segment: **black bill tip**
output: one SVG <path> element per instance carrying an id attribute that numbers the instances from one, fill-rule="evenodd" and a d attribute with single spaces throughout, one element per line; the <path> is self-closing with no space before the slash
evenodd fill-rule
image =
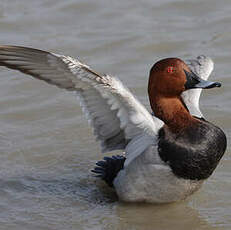
<path id="1" fill-rule="evenodd" d="M 217 82 L 207 81 L 200 78 L 199 76 L 192 72 L 187 72 L 189 71 L 184 70 L 186 77 L 185 89 L 192 89 L 197 88 L 208 89 L 216 87 L 221 87 L 221 83 Z"/>
<path id="2" fill-rule="evenodd" d="M 214 85 L 214 87 L 221 87 L 221 83 L 219 82 L 215 82 Z"/>

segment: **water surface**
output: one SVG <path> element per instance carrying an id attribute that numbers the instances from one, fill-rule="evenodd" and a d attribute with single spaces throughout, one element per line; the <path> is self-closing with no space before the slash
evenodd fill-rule
<path id="1" fill-rule="evenodd" d="M 118 202 L 114 192 L 91 176 L 90 169 L 94 167 L 95 162 L 103 157 L 74 95 L 14 71 L 0 68 L 0 194 L 0 217 L 1 229 L 33 230 L 84 229 L 132 229 L 136 230 L 191 229 L 231 229 L 231 201 L 230 197 L 231 185 L 231 169 L 230 144 L 218 168 L 200 191 L 185 201 L 169 205 L 126 204 Z M 231 128 L 230 118 L 231 112 L 230 75 L 231 49 L 230 16 L 231 2 L 223 0 L 187 1 L 166 0 L 150 1 L 127 0 L 121 1 L 92 0 L 76 1 L 47 0 L 40 1 L 20 0 L 2 1 L 0 3 L 0 43 L 28 46 L 77 57 L 98 71 L 118 76 L 148 108 L 148 103 L 146 90 L 149 70 L 153 63 L 162 58 L 176 56 L 183 59 L 192 58 L 202 54 L 211 56 L 215 63 L 215 69 L 211 77 L 222 82 L 224 87 L 204 92 L 201 99 L 201 107 L 206 118 L 224 129 L 229 141 Z"/>

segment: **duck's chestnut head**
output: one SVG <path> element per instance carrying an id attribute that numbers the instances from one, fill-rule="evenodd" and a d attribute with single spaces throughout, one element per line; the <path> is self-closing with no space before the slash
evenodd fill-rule
<path id="1" fill-rule="evenodd" d="M 168 59 L 163 59 L 154 64 L 150 71 L 149 84 L 148 88 L 149 96 L 150 98 L 153 95 L 158 95 L 170 97 L 179 96 L 183 91 L 194 88 L 208 88 L 219 87 L 222 85 L 217 82 L 206 81 L 202 79 L 197 75 L 191 71 L 187 65 L 180 59 L 176 58 L 166 58 Z"/>

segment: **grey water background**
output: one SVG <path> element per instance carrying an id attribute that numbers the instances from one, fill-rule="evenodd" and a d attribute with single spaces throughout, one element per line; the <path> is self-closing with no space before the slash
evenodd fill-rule
<path id="1" fill-rule="evenodd" d="M 1 67 L 0 74 L 0 229 L 18 230 L 101 229 L 132 229 L 137 230 L 194 229 L 231 229 L 231 178 L 230 136 L 231 126 L 230 120 L 231 110 L 230 102 L 231 98 L 230 64 L 231 60 L 231 1 L 199 0 L 178 1 L 174 0 L 141 1 L 135 0 L 112 1 L 102 0 L 95 1 L 91 0 L 76 1 L 46 0 L 37 1 L 25 0 L 0 0 L 0 44 L 7 44 L 29 46 L 79 58 L 97 71 L 117 76 L 125 83 L 148 108 L 147 89 L 148 74 L 152 64 L 161 58 L 177 56 L 183 59 L 194 58 L 202 53 L 209 56 L 215 61 L 215 69 L 210 79 L 222 81 L 222 88 L 204 91 L 201 98 L 201 108 L 206 118 L 224 129 L 228 138 L 228 149 L 215 172 L 204 185 L 201 190 L 185 201 L 173 204 L 163 205 L 129 204 L 118 202 L 113 191 L 93 177 L 90 171 L 94 166 L 95 162 L 103 157 L 85 118 L 82 113 L 75 95 L 24 75 Z"/>

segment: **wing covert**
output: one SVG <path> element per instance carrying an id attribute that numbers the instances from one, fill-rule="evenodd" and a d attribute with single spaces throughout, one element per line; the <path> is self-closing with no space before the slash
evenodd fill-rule
<path id="1" fill-rule="evenodd" d="M 193 72 L 201 77 L 202 79 L 207 80 L 213 70 L 214 66 L 212 59 L 204 55 L 200 55 L 195 59 L 187 60 L 185 61 L 186 63 Z M 191 90 L 184 91 L 181 95 L 186 105 L 189 110 L 191 115 L 201 118 L 203 117 L 203 115 L 199 107 L 199 101 L 202 90 L 203 89 L 189 89 Z"/>
<path id="2" fill-rule="evenodd" d="M 77 92 L 84 112 L 87 116 L 94 130 L 94 133 L 101 144 L 103 152 L 119 149 L 125 149 L 126 145 L 135 137 L 142 134 L 149 136 L 156 137 L 159 129 L 164 123 L 157 118 L 153 118 L 146 109 L 132 94 L 122 83 L 119 79 L 107 75 L 103 75 L 93 71 L 90 67 L 71 57 L 30 48 L 13 46 L 0 46 L 0 65 L 15 69 L 51 84 L 67 90 Z"/>

